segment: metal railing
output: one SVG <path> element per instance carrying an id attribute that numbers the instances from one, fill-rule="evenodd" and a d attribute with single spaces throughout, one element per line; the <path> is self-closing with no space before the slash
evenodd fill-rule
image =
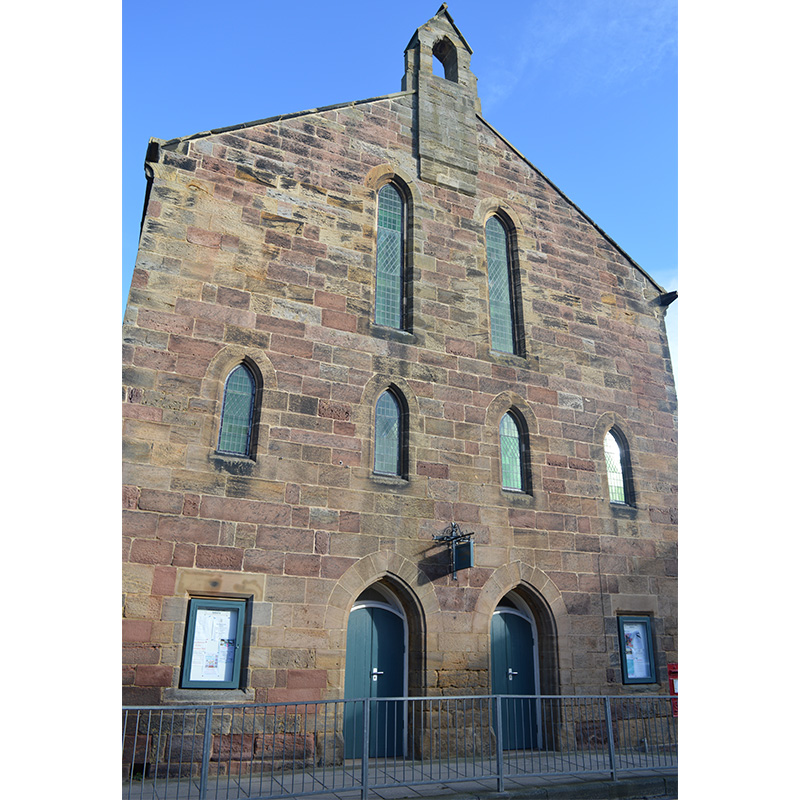
<path id="1" fill-rule="evenodd" d="M 616 780 L 620 772 L 677 767 L 677 727 L 670 696 L 490 696 L 471 697 L 389 698 L 272 704 L 123 708 L 122 762 L 124 799 L 197 798 L 204 800 L 268 799 L 356 790 L 366 800 L 370 789 L 479 780 L 494 780 L 498 791 L 504 791 L 504 780 L 528 776 L 605 774 Z"/>

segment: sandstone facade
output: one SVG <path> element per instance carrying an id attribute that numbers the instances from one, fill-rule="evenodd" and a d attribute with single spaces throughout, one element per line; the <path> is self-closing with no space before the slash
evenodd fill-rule
<path id="1" fill-rule="evenodd" d="M 348 617 L 357 597 L 377 583 L 393 594 L 407 621 L 408 695 L 489 693 L 492 614 L 509 591 L 527 607 L 537 630 L 538 689 L 544 694 L 667 693 L 667 663 L 677 661 L 677 490 L 676 399 L 663 318 L 671 297 L 481 117 L 469 47 L 444 7 L 410 40 L 401 92 L 149 145 L 146 167 L 150 179 L 140 246 L 124 324 L 123 679 L 125 703 L 316 700 L 343 696 Z M 235 690 L 180 688 L 189 599 L 197 597 L 245 599 L 248 611 L 241 685 Z M 376 192 L 391 181 L 405 201 L 405 311 L 402 330 L 375 324 Z M 508 228 L 520 338 L 516 355 L 491 347 L 485 225 L 496 214 Z M 242 362 L 258 382 L 250 453 L 239 457 L 216 451 L 226 378 Z M 402 474 L 380 475 L 373 469 L 377 399 L 390 387 L 405 402 Z M 651 620 L 656 673 L 651 684 L 623 685 L 618 625 L 621 613 Z M 512 408 L 523 432 L 525 491 L 502 489 L 499 425 Z M 603 444 L 612 427 L 627 441 L 633 492 L 629 503 L 610 503 Z M 474 535 L 474 566 L 451 575 L 447 546 L 435 541 L 453 522 Z M 445 64 L 446 78 L 432 74 L 435 57 Z"/>

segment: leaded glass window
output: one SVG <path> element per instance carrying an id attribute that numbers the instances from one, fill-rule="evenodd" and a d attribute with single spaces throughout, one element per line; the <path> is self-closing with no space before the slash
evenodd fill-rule
<path id="1" fill-rule="evenodd" d="M 503 417 L 500 424 L 500 441 L 502 488 L 510 490 L 523 491 L 523 469 L 520 428 L 517 422 L 510 413 L 506 413 Z"/>
<path id="2" fill-rule="evenodd" d="M 392 184 L 385 184 L 378 194 L 375 320 L 377 324 L 400 329 L 403 325 L 403 252 L 404 204 L 399 192 Z"/>
<path id="3" fill-rule="evenodd" d="M 376 405 L 375 416 L 375 448 L 374 469 L 376 473 L 395 475 L 400 475 L 402 465 L 401 454 L 401 421 L 402 417 L 400 403 L 391 391 L 386 391 L 380 397 Z"/>
<path id="4" fill-rule="evenodd" d="M 493 350 L 510 353 L 516 353 L 511 286 L 511 265 L 507 231 L 498 218 L 494 216 L 487 221 L 485 230 L 489 291 L 489 303 L 491 338 L 491 346 Z"/>
<path id="5" fill-rule="evenodd" d="M 627 454 L 623 452 L 620 442 L 613 432 L 609 431 L 605 436 L 604 445 L 605 456 L 608 480 L 610 501 L 614 503 L 626 504 L 628 500 L 626 493 L 626 480 L 624 463 L 627 459 Z"/>
<path id="6" fill-rule="evenodd" d="M 244 364 L 240 364 L 229 375 L 226 382 L 221 419 L 218 452 L 239 455 L 249 455 L 256 387 L 254 376 Z"/>

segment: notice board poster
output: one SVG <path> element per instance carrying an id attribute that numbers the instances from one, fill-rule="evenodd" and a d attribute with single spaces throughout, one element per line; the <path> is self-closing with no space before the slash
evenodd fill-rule
<path id="1" fill-rule="evenodd" d="M 647 622 L 643 620 L 624 620 L 622 624 L 623 644 L 623 651 L 625 660 L 626 676 L 629 681 L 641 681 L 652 680 L 653 676 L 652 652 L 649 638 L 650 634 Z"/>
<path id="2" fill-rule="evenodd" d="M 198 608 L 194 626 L 194 637 L 190 670 L 190 680 L 197 681 L 227 682 L 232 680 L 236 647 L 236 637 L 239 609 L 214 609 Z"/>

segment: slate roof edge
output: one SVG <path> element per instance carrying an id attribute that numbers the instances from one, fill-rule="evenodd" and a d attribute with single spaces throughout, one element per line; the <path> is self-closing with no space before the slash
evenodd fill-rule
<path id="1" fill-rule="evenodd" d="M 340 103 L 294 112 L 282 114 L 253 121 L 209 130 L 167 140 L 162 140 L 152 136 L 151 141 L 167 149 L 176 148 L 179 144 L 207 136 L 241 130 L 259 125 L 360 105 L 414 95 L 416 90 L 407 90 L 364 99 Z M 476 114 L 477 118 L 527 164 L 533 169 L 570 205 L 576 210 L 613 246 L 658 290 L 660 296 L 664 297 L 669 293 L 659 284 L 608 234 L 502 134 L 480 115 Z M 676 298 L 678 294 L 673 292 L 669 295 L 675 295 L 669 302 Z"/>
<path id="2" fill-rule="evenodd" d="M 338 109 L 350 107 L 378 101 L 389 100 L 401 97 L 415 95 L 413 89 L 354 101 L 344 102 L 296 112 L 287 113 L 235 125 L 217 128 L 167 140 L 163 140 L 153 137 L 150 141 L 156 141 L 159 145 L 168 149 L 184 142 L 212 135 L 240 130 L 260 125 Z"/>
<path id="3" fill-rule="evenodd" d="M 553 182 L 504 136 L 498 131 L 478 113 L 477 118 L 543 178 L 563 199 L 583 216 L 596 230 L 602 236 L 626 258 L 630 261 L 633 266 L 658 290 L 660 296 L 675 295 L 670 302 L 677 297 L 677 292 L 667 293 L 666 289 L 659 284 L 609 235 Z M 663 301 L 661 305 L 669 305 Z"/>

